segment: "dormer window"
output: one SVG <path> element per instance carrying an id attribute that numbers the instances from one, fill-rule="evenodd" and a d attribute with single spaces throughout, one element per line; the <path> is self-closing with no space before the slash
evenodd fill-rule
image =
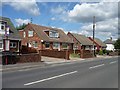
<path id="1" fill-rule="evenodd" d="M 59 38 L 59 33 L 56 31 L 49 31 L 49 37 L 52 38 Z"/>

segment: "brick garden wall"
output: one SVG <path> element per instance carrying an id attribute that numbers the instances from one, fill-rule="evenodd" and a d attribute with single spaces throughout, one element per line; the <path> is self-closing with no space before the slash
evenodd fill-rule
<path id="1" fill-rule="evenodd" d="M 110 51 L 109 56 L 116 56 L 120 55 L 120 51 L 116 51 L 115 52 L 111 52 Z"/>
<path id="2" fill-rule="evenodd" d="M 57 58 L 61 58 L 69 60 L 69 51 L 66 50 L 64 51 L 51 50 L 40 50 L 41 54 L 41 56 L 45 56 Z"/>
<path id="3" fill-rule="evenodd" d="M 81 50 L 81 55 L 80 53 L 81 57 L 82 58 L 92 58 L 93 56 L 93 52 L 89 50 Z"/>
<path id="4" fill-rule="evenodd" d="M 21 63 L 34 62 L 40 62 L 41 60 L 41 54 L 39 53 L 32 53 L 30 54 L 23 54 L 19 56 L 19 59 L 17 63 Z"/>

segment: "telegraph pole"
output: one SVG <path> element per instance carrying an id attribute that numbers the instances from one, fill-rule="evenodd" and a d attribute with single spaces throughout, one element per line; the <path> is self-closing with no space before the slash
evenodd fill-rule
<path id="1" fill-rule="evenodd" d="M 33 20 L 31 17 L 31 22 L 32 24 Z"/>
<path id="2" fill-rule="evenodd" d="M 95 16 L 93 16 L 93 57 L 95 57 L 95 48 L 94 43 L 95 31 Z"/>

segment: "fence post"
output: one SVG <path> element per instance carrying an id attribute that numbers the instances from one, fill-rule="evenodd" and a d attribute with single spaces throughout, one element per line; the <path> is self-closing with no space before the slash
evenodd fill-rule
<path id="1" fill-rule="evenodd" d="M 81 52 L 80 56 L 82 59 L 84 55 L 82 54 L 84 53 L 82 49 Z"/>
<path id="2" fill-rule="evenodd" d="M 39 50 L 39 58 L 41 62 L 41 50 Z"/>
<path id="3" fill-rule="evenodd" d="M 66 60 L 70 60 L 69 55 L 70 55 L 69 50 L 66 50 Z"/>

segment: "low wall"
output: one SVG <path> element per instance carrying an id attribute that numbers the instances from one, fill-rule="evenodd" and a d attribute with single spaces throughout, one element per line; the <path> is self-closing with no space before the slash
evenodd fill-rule
<path id="1" fill-rule="evenodd" d="M 3 62 L 0 62 L 1 63 L 4 65 L 11 64 L 22 63 L 33 62 L 37 62 L 41 61 L 41 54 L 39 53 L 23 54 L 16 54 L 10 53 L 6 53 L 2 55 L 2 60 L 1 61 Z M 1 60 L 1 56 L 0 58 Z"/>
<path id="2" fill-rule="evenodd" d="M 116 56 L 120 55 L 120 52 L 116 51 L 118 52 L 111 52 L 110 51 L 109 56 Z"/>
<path id="3" fill-rule="evenodd" d="M 41 56 L 44 56 L 57 58 L 61 58 L 69 60 L 69 51 L 66 50 L 64 51 L 51 50 L 40 50 L 41 54 Z"/>
<path id="4" fill-rule="evenodd" d="M 81 57 L 82 58 L 92 58 L 93 56 L 93 52 L 89 50 L 81 50 L 81 55 L 80 53 Z"/>
<path id="5" fill-rule="evenodd" d="M 39 53 L 32 53 L 30 54 L 25 54 L 19 55 L 19 59 L 17 63 L 21 63 L 34 62 L 40 62 L 41 60 L 41 54 Z"/>

